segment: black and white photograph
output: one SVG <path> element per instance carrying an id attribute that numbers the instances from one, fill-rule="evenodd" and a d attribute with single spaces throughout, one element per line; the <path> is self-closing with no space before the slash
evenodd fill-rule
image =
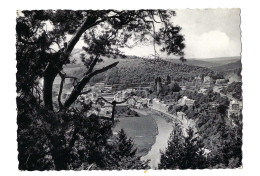
<path id="1" fill-rule="evenodd" d="M 17 131 L 18 169 L 22 171 L 71 170 L 139 170 L 236 169 L 243 167 L 242 137 L 243 121 L 242 108 L 243 110 L 241 47 L 240 8 L 212 9 L 154 9 L 120 10 L 111 9 L 97 10 L 16 10 L 16 75 Z"/>

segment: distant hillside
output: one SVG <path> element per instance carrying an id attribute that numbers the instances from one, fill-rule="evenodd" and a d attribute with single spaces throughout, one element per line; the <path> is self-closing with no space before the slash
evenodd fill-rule
<path id="1" fill-rule="evenodd" d="M 102 67 L 116 61 L 119 61 L 119 64 L 114 68 L 108 71 L 93 78 L 90 82 L 97 82 L 104 81 L 109 84 L 126 83 L 134 83 L 149 82 L 153 82 L 156 77 L 159 76 L 166 80 L 167 75 L 170 75 L 173 79 L 177 81 L 186 80 L 193 80 L 195 76 L 202 75 L 206 75 L 214 72 L 207 68 L 203 67 L 193 66 L 185 64 L 179 64 L 164 60 L 153 60 L 137 58 L 133 59 L 126 58 L 128 59 L 105 59 L 105 62 L 98 65 L 98 67 Z M 74 75 L 81 77 L 85 69 L 78 67 L 79 69 L 76 71 L 74 71 Z"/>
<path id="2" fill-rule="evenodd" d="M 233 57 L 225 57 L 215 58 L 201 59 L 199 60 L 204 61 L 217 64 L 224 65 L 231 63 L 237 62 L 237 61 L 241 60 L 241 57 L 240 56 L 237 56 Z"/>
<path id="3" fill-rule="evenodd" d="M 218 66 L 225 65 L 227 64 L 236 62 L 240 60 L 240 57 L 223 57 L 219 58 L 209 58 L 201 59 L 191 58 L 187 58 L 187 61 L 184 63 L 187 65 L 192 65 L 196 66 L 205 67 L 209 68 Z M 181 61 L 178 59 L 164 59 L 166 60 L 175 63 L 179 63 L 180 65 Z"/>
<path id="4" fill-rule="evenodd" d="M 186 59 L 188 60 L 184 63 L 187 65 L 197 66 L 210 68 L 211 67 L 218 65 L 219 66 L 222 64 L 218 63 L 214 63 L 206 61 L 194 59 Z M 181 61 L 178 59 L 165 59 L 168 61 L 174 63 L 181 64 Z"/>
<path id="5" fill-rule="evenodd" d="M 240 59 L 239 61 L 238 61 L 231 63 L 219 66 L 213 67 L 211 69 L 218 72 L 232 72 L 238 70 L 242 68 L 242 64 Z"/>

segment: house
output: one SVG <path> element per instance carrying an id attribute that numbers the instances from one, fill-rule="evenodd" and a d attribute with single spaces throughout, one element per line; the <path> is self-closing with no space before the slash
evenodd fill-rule
<path id="1" fill-rule="evenodd" d="M 118 91 L 114 96 L 114 100 L 118 102 L 120 102 L 125 100 L 125 93 L 124 95 L 122 91 Z"/>
<path id="2" fill-rule="evenodd" d="M 208 89 L 206 88 L 202 88 L 197 92 L 200 93 L 204 94 L 204 95 L 208 93 Z"/>
<path id="3" fill-rule="evenodd" d="M 231 101 L 229 106 L 228 113 L 228 117 L 229 117 L 233 114 L 238 116 L 241 112 L 239 103 L 237 101 L 233 100 L 234 101 Z"/>
<path id="4" fill-rule="evenodd" d="M 215 84 L 218 85 L 226 85 L 227 81 L 224 79 L 217 79 Z"/>
<path id="5" fill-rule="evenodd" d="M 98 92 L 102 92 L 100 91 L 104 90 L 105 84 L 103 83 L 96 83 L 94 86 L 94 91 Z"/>
<path id="6" fill-rule="evenodd" d="M 186 90 L 186 86 L 180 86 L 181 88 L 181 90 Z"/>
<path id="7" fill-rule="evenodd" d="M 151 99 L 147 98 L 136 98 L 138 99 L 134 98 L 132 99 L 130 99 L 129 104 L 131 103 L 131 105 L 138 109 L 146 108 L 151 105 Z"/>
<path id="8" fill-rule="evenodd" d="M 160 104 L 161 104 L 159 100 L 160 99 L 154 98 L 153 100 L 153 104 L 152 102 L 153 106 L 151 106 L 155 109 L 160 109 Z"/>
<path id="9" fill-rule="evenodd" d="M 169 112 L 169 104 L 165 104 L 163 101 L 161 104 L 161 110 L 163 110 L 165 112 Z"/>
<path id="10" fill-rule="evenodd" d="M 197 86 L 189 86 L 190 91 L 195 91 L 196 87 Z"/>
<path id="11" fill-rule="evenodd" d="M 147 105 L 149 106 L 152 106 L 152 100 L 149 98 L 147 98 L 147 103 L 148 101 Z"/>
<path id="12" fill-rule="evenodd" d="M 114 101 L 114 95 L 110 93 L 105 93 L 107 94 L 101 94 L 101 96 L 105 99 L 110 102 Z"/>
<path id="13" fill-rule="evenodd" d="M 137 101 L 137 99 L 133 97 L 129 99 L 128 98 L 127 103 L 131 106 L 133 107 L 136 103 Z"/>
<path id="14" fill-rule="evenodd" d="M 120 104 L 117 104 L 115 108 L 116 111 L 124 111 L 128 109 L 128 104 L 124 103 Z"/>
<path id="15" fill-rule="evenodd" d="M 194 78 L 195 82 L 195 84 L 201 84 L 202 82 L 202 78 L 199 76 L 198 76 Z"/>
<path id="16" fill-rule="evenodd" d="M 178 100 L 178 104 L 184 106 L 182 105 L 193 106 L 195 102 L 195 100 L 190 99 L 186 96 L 184 96 L 184 97 Z"/>
<path id="17" fill-rule="evenodd" d="M 98 98 L 100 94 L 96 92 L 92 92 L 89 94 L 89 98 L 93 101 L 96 101 Z"/>
<path id="18" fill-rule="evenodd" d="M 101 108 L 99 114 L 100 116 L 111 117 L 112 112 L 112 108 L 104 107 L 105 108 Z"/>
<path id="19" fill-rule="evenodd" d="M 205 76 L 204 79 L 204 85 L 206 86 L 210 86 L 213 82 L 212 78 L 209 76 Z"/>
<path id="20" fill-rule="evenodd" d="M 165 111 L 163 112 L 168 112 L 169 110 L 170 105 L 163 102 L 164 101 L 160 102 L 159 99 L 155 98 L 154 97 L 152 104 L 152 108 L 158 110 Z"/>
<path id="21" fill-rule="evenodd" d="M 184 120 L 182 119 L 186 118 L 186 114 L 182 112 L 177 112 L 177 116 L 180 120 Z"/>
<path id="22" fill-rule="evenodd" d="M 136 109 L 143 109 L 145 107 L 139 102 L 137 102 L 135 106 Z"/>
<path id="23" fill-rule="evenodd" d="M 104 92 L 112 92 L 112 86 L 110 85 L 105 85 L 103 91 Z"/>
<path id="24" fill-rule="evenodd" d="M 188 87 L 194 86 L 196 84 L 193 82 L 187 82 L 184 84 Z"/>
<path id="25" fill-rule="evenodd" d="M 239 110 L 240 106 L 239 108 L 239 103 L 237 101 L 233 100 L 232 102 L 231 100 L 230 107 L 232 110 Z"/>
<path id="26" fill-rule="evenodd" d="M 132 88 L 129 88 L 125 90 L 127 93 L 132 93 L 136 92 L 136 90 Z"/>

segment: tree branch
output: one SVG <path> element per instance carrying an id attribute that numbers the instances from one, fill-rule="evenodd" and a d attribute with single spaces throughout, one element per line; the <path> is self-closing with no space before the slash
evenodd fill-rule
<path id="1" fill-rule="evenodd" d="M 124 100 L 120 102 L 116 102 L 116 104 L 120 104 L 124 103 L 129 99 L 132 97 L 130 96 L 128 97 Z"/>
<path id="2" fill-rule="evenodd" d="M 159 11 L 158 14 L 160 18 L 160 20 L 164 23 L 165 29 L 164 27 L 164 32 L 166 32 L 167 23 L 166 22 L 163 18 L 161 11 Z"/>
<path id="3" fill-rule="evenodd" d="M 68 45 L 65 52 L 68 56 L 72 51 L 75 46 L 79 40 L 82 34 L 88 29 L 96 25 L 95 20 L 96 22 L 97 18 L 92 17 L 88 16 L 90 17 L 87 17 L 83 23 L 78 29 L 74 35 L 68 43 Z"/>
<path id="4" fill-rule="evenodd" d="M 162 23 L 155 20 L 153 12 L 149 12 L 151 13 L 151 16 L 154 22 L 158 23 Z"/>
<path id="5" fill-rule="evenodd" d="M 154 36 L 152 36 L 154 40 L 153 39 L 153 44 L 154 48 L 155 56 L 159 56 L 159 55 L 156 50 L 155 43 L 156 45 L 155 41 L 155 37 L 156 35 L 154 22 L 158 22 L 156 21 L 155 20 L 152 13 L 151 14 L 151 15 L 153 19 L 154 20 L 147 20 L 142 17 L 138 16 L 140 18 L 146 23 L 152 23 Z M 159 21 L 158 23 L 160 23 Z"/>
<path id="6" fill-rule="evenodd" d="M 61 80 L 60 87 L 58 97 L 59 108 L 60 110 L 63 109 L 63 106 L 61 102 L 61 97 L 63 89 L 63 85 L 65 80 L 65 75 L 60 72 L 59 71 L 60 78 L 61 76 Z"/>
<path id="7" fill-rule="evenodd" d="M 89 94 L 87 93 L 91 92 L 91 89 L 80 93 L 80 95 Z"/>
<path id="8" fill-rule="evenodd" d="M 119 62 L 118 61 L 116 62 L 111 64 L 107 66 L 100 69 L 94 71 L 84 76 L 74 88 L 68 99 L 66 101 L 64 105 L 64 107 L 68 108 L 68 107 L 72 106 L 71 105 L 77 98 L 81 93 L 81 92 L 85 86 L 89 81 L 92 77 L 96 75 L 106 71 L 116 66 Z"/>
<path id="9" fill-rule="evenodd" d="M 99 59 L 100 56 L 98 54 L 91 63 L 88 70 L 84 75 L 86 75 L 92 72 Z"/>
<path id="10" fill-rule="evenodd" d="M 75 34 L 71 39 L 69 42 L 69 43 L 66 49 L 66 54 L 70 54 L 75 46 L 79 40 L 81 36 L 86 30 L 103 22 L 109 19 L 114 18 L 118 18 L 121 16 L 115 15 L 114 16 L 106 17 L 100 20 L 96 20 L 98 19 L 95 17 L 90 17 L 90 16 L 86 18 L 86 19 L 83 23 L 79 28 Z"/>
<path id="11" fill-rule="evenodd" d="M 115 62 L 107 66 L 100 69 L 96 70 L 89 74 L 90 78 L 91 78 L 96 75 L 106 71 L 116 66 L 119 62 L 118 60 L 117 62 Z"/>
<path id="12" fill-rule="evenodd" d="M 63 86 L 66 78 L 71 78 L 75 80 L 73 81 L 77 81 L 78 78 L 71 76 L 67 76 L 66 73 L 61 73 L 63 72 L 59 71 L 59 76 L 60 74 L 61 80 L 60 87 L 58 97 L 59 108 L 60 110 L 63 109 L 64 106 L 63 105 L 61 102 L 61 97 L 63 90 Z"/>
<path id="13" fill-rule="evenodd" d="M 96 101 L 96 103 L 100 100 L 102 100 L 106 102 L 107 103 L 112 105 L 112 102 L 110 102 L 104 98 L 103 97 L 99 97 Z"/>

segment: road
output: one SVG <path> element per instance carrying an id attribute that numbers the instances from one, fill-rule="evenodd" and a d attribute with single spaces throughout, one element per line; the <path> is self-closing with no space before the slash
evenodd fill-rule
<path id="1" fill-rule="evenodd" d="M 177 116 L 161 110 L 160 109 L 156 109 L 152 107 L 151 108 L 152 110 L 159 111 L 161 113 L 162 113 L 167 116 L 172 118 L 173 119 L 175 123 L 179 123 L 181 125 L 183 132 L 184 135 L 186 135 L 186 129 L 190 128 L 189 127 L 193 128 L 194 132 L 197 132 L 197 130 L 195 126 L 196 124 L 194 120 L 185 118 L 185 117 L 182 119 L 178 118 Z"/>

